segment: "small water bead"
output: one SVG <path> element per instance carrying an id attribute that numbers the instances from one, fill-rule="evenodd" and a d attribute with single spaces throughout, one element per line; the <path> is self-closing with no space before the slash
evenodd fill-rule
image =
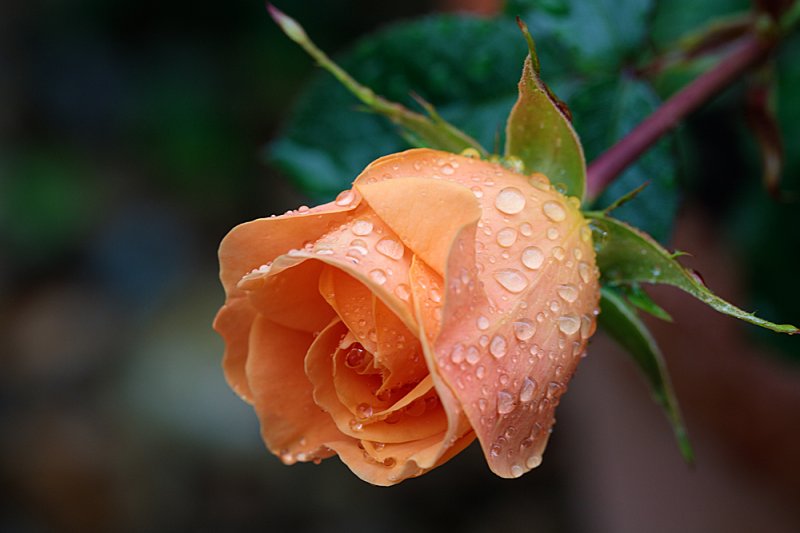
<path id="1" fill-rule="evenodd" d="M 541 463 L 542 459 L 541 455 L 533 454 L 526 459 L 526 466 L 530 469 L 531 469 L 538 467 Z"/>
<path id="2" fill-rule="evenodd" d="M 490 455 L 493 457 L 498 457 L 502 451 L 502 447 L 498 444 L 495 444 L 491 446 L 490 451 Z"/>
<path id="3" fill-rule="evenodd" d="M 361 431 L 363 428 L 363 423 L 355 419 L 351 419 L 349 423 L 350 428 L 354 431 Z"/>
<path id="4" fill-rule="evenodd" d="M 550 190 L 550 183 L 548 178 L 544 174 L 540 173 L 533 173 L 529 179 L 529 183 L 534 187 L 540 190 L 545 191 Z"/>
<path id="5" fill-rule="evenodd" d="M 560 285 L 557 289 L 557 294 L 564 300 L 569 303 L 572 303 L 576 301 L 579 295 L 578 289 L 574 285 L 570 284 Z"/>
<path id="6" fill-rule="evenodd" d="M 478 342 L 479 344 L 482 348 L 486 348 L 489 344 L 489 337 L 485 334 L 480 336 Z"/>
<path id="7" fill-rule="evenodd" d="M 555 222 L 560 222 L 566 219 L 566 212 L 563 206 L 559 202 L 550 200 L 544 203 L 542 207 L 543 212 L 547 218 Z"/>
<path id="8" fill-rule="evenodd" d="M 524 474 L 524 470 L 520 465 L 516 464 L 511 466 L 510 472 L 512 476 L 512 477 L 517 478 L 523 475 Z"/>
<path id="9" fill-rule="evenodd" d="M 455 364 L 459 364 L 465 360 L 465 355 L 466 349 L 464 345 L 458 342 L 453 348 L 450 355 L 451 361 Z"/>
<path id="10" fill-rule="evenodd" d="M 521 319 L 513 322 L 513 328 L 514 334 L 517 339 L 521 341 L 525 341 L 529 339 L 534 335 L 536 331 L 536 327 L 532 321 L 528 319 Z"/>
<path id="11" fill-rule="evenodd" d="M 530 223 L 525 222 L 520 225 L 520 230 L 519 230 L 522 235 L 526 237 L 530 237 L 533 233 L 533 229 Z"/>
<path id="12" fill-rule="evenodd" d="M 494 336 L 491 340 L 489 347 L 490 353 L 496 358 L 501 358 L 505 356 L 507 352 L 507 342 L 505 337 L 499 334 Z"/>
<path id="13" fill-rule="evenodd" d="M 534 270 L 540 268 L 543 263 L 545 257 L 543 251 L 539 248 L 535 246 L 529 246 L 522 251 L 521 258 L 523 265 L 528 268 Z"/>
<path id="14" fill-rule="evenodd" d="M 461 155 L 468 158 L 473 159 L 480 159 L 481 157 L 480 153 L 477 149 L 473 148 L 470 147 L 463 150 L 460 154 Z"/>
<path id="15" fill-rule="evenodd" d="M 403 257 L 405 250 L 403 244 L 393 239 L 387 238 L 383 238 L 376 244 L 376 250 L 383 255 L 392 259 L 397 260 L 401 259 Z"/>
<path id="16" fill-rule="evenodd" d="M 357 220 L 353 225 L 351 229 L 352 233 L 359 236 L 364 236 L 368 235 L 372 232 L 373 228 L 372 222 L 365 220 Z"/>
<path id="17" fill-rule="evenodd" d="M 364 240 L 360 239 L 355 239 L 350 242 L 350 247 L 348 250 L 348 256 L 351 252 L 354 254 L 358 254 L 365 257 L 368 253 L 368 245 Z"/>
<path id="18" fill-rule="evenodd" d="M 565 259 L 566 255 L 565 251 L 562 247 L 558 246 L 557 246 L 552 249 L 552 253 L 555 258 L 559 261 L 563 261 Z"/>
<path id="19" fill-rule="evenodd" d="M 408 301 L 410 297 L 410 287 L 405 284 L 399 284 L 394 290 L 395 295 L 399 298 L 404 301 Z"/>
<path id="20" fill-rule="evenodd" d="M 396 462 L 395 458 L 389 457 L 383 460 L 383 465 L 389 468 L 395 466 Z"/>
<path id="21" fill-rule="evenodd" d="M 567 335 L 571 335 L 575 333 L 580 329 L 581 321 L 577 315 L 573 314 L 567 314 L 562 316 L 558 320 L 558 326 L 561 332 Z"/>
<path id="22" fill-rule="evenodd" d="M 471 365 L 477 364 L 480 360 L 480 353 L 478 349 L 474 346 L 470 346 L 467 350 L 466 355 L 466 361 Z"/>
<path id="23" fill-rule="evenodd" d="M 447 175 L 453 175 L 455 171 L 455 170 L 452 165 L 445 163 L 441 168 L 441 170 L 442 174 Z"/>
<path id="24" fill-rule="evenodd" d="M 379 269 L 374 269 L 369 272 L 370 279 L 379 285 L 383 285 L 387 280 L 386 274 L 383 270 Z"/>
<path id="25" fill-rule="evenodd" d="M 506 227 L 498 231 L 496 238 L 498 245 L 507 248 L 511 246 L 516 242 L 517 236 L 517 232 L 514 228 Z"/>
<path id="26" fill-rule="evenodd" d="M 537 385 L 535 380 L 530 377 L 525 377 L 523 380 L 520 391 L 520 402 L 529 402 L 533 399 Z"/>
<path id="27" fill-rule="evenodd" d="M 573 249 L 573 256 L 578 260 L 582 259 L 583 255 L 583 253 L 581 249 L 576 247 L 576 248 Z"/>
<path id="28" fill-rule="evenodd" d="M 361 366 L 364 361 L 367 351 L 359 344 L 354 344 L 347 353 L 345 357 L 345 365 L 350 368 L 356 368 Z"/>
<path id="29" fill-rule="evenodd" d="M 475 372 L 475 376 L 479 379 L 483 379 L 485 376 L 486 370 L 484 366 L 478 366 Z"/>
<path id="30" fill-rule="evenodd" d="M 335 204 L 339 206 L 344 207 L 351 205 L 354 199 L 355 199 L 355 195 L 353 191 L 348 189 L 348 190 L 343 191 L 337 196 L 335 200 Z"/>
<path id="31" fill-rule="evenodd" d="M 526 202 L 525 197 L 519 189 L 515 187 L 506 187 L 499 192 L 495 200 L 495 207 L 503 213 L 511 215 L 519 213 L 524 209 Z"/>
<path id="32" fill-rule="evenodd" d="M 580 229 L 580 235 L 581 239 L 584 243 L 589 244 L 591 241 L 592 234 L 591 230 L 587 225 L 583 225 Z"/>
<path id="33" fill-rule="evenodd" d="M 425 413 L 427 407 L 424 398 L 419 398 L 415 400 L 405 408 L 405 413 L 411 416 L 418 417 Z"/>
<path id="34" fill-rule="evenodd" d="M 504 389 L 497 392 L 497 412 L 502 415 L 507 414 L 513 411 L 515 407 L 514 397 L 508 390 Z"/>
<path id="35" fill-rule="evenodd" d="M 582 339 L 587 339 L 593 334 L 595 325 L 591 318 L 584 314 L 581 318 L 580 334 Z"/>
<path id="36" fill-rule="evenodd" d="M 525 290 L 528 286 L 528 280 L 518 269 L 502 269 L 495 271 L 494 276 L 495 280 L 503 287 L 510 292 L 515 293 L 519 293 Z"/>
<path id="37" fill-rule="evenodd" d="M 547 238 L 551 240 L 555 240 L 559 238 L 559 232 L 555 227 L 551 227 L 547 229 L 546 234 Z"/>
<path id="38" fill-rule="evenodd" d="M 373 410 L 372 406 L 366 403 L 359 403 L 356 408 L 356 413 L 358 417 L 362 419 L 368 418 L 373 415 Z"/>
<path id="39" fill-rule="evenodd" d="M 489 328 L 490 324 L 489 319 L 485 316 L 482 315 L 477 318 L 476 323 L 478 329 L 481 330 L 485 330 Z"/>
<path id="40" fill-rule="evenodd" d="M 589 283 L 591 280 L 591 271 L 589 264 L 585 262 L 581 261 L 578 265 L 578 271 L 579 275 L 584 283 Z"/>
<path id="41" fill-rule="evenodd" d="M 442 298 L 439 290 L 435 288 L 431 288 L 429 292 L 429 296 L 432 301 L 436 303 L 440 303 Z"/>
<path id="42" fill-rule="evenodd" d="M 474 196 L 479 199 L 483 197 L 483 193 L 482 189 L 478 186 L 477 185 L 472 187 L 471 188 Z"/>
<path id="43" fill-rule="evenodd" d="M 508 385 L 508 384 L 510 380 L 509 376 L 507 374 L 501 373 L 498 378 L 498 382 L 502 385 Z"/>
<path id="44" fill-rule="evenodd" d="M 556 300 L 552 300 L 549 304 L 549 308 L 553 313 L 557 313 L 560 309 L 560 305 Z"/>

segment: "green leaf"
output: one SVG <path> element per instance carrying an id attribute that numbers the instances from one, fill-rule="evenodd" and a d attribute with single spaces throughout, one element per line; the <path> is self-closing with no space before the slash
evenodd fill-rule
<path id="1" fill-rule="evenodd" d="M 669 322 L 673 321 L 672 317 L 666 311 L 653 301 L 651 297 L 637 284 L 622 286 L 628 302 L 640 309 L 662 320 Z"/>
<path id="2" fill-rule="evenodd" d="M 479 143 L 447 122 L 429 106 L 425 106 L 429 112 L 428 117 L 412 111 L 399 104 L 388 100 L 378 95 L 370 88 L 361 84 L 335 63 L 311 41 L 301 26 L 296 21 L 268 3 L 269 12 L 287 36 L 297 43 L 326 70 L 373 112 L 383 115 L 404 129 L 419 146 L 424 146 L 458 153 L 467 148 L 473 148 L 483 155 L 488 155 Z"/>
<path id="3" fill-rule="evenodd" d="M 797 327 L 787 324 L 775 324 L 744 311 L 713 294 L 704 284 L 697 275 L 683 267 L 676 258 L 645 233 L 601 213 L 592 212 L 586 214 L 591 220 L 597 255 L 597 263 L 601 273 L 601 280 L 604 284 L 615 285 L 642 283 L 655 283 L 672 285 L 681 289 L 720 312 L 759 326 L 781 333 L 795 334 L 800 332 Z"/>
<path id="4" fill-rule="evenodd" d="M 686 430 L 662 354 L 655 340 L 634 309 L 613 289 L 604 286 L 601 290 L 599 325 L 629 353 L 648 381 L 655 401 L 663 408 L 672 426 L 681 454 L 688 463 L 693 463 L 693 453 Z"/>
<path id="5" fill-rule="evenodd" d="M 519 97 L 509 116 L 506 131 L 505 157 L 514 156 L 522 161 L 526 172 L 542 172 L 555 184 L 562 184 L 566 194 L 583 199 L 585 191 L 586 167 L 582 146 L 564 110 L 564 104 L 558 100 L 546 86 L 539 76 L 539 61 L 530 36 L 523 25 L 523 30 L 529 42 L 529 54 L 524 63 L 522 77 L 519 83 Z"/>
<path id="6" fill-rule="evenodd" d="M 613 78 L 607 78 L 583 85 L 569 100 L 576 112 L 574 124 L 583 141 L 587 157 L 590 161 L 609 148 L 655 110 L 660 104 L 660 100 L 646 82 L 622 74 Z M 636 198 L 615 210 L 615 216 L 648 233 L 662 243 L 669 240 L 678 204 L 678 193 L 676 181 L 677 171 L 672 137 L 668 136 L 658 142 L 614 181 L 595 202 L 594 206 L 608 206 L 627 193 L 646 182 L 650 183 Z"/>
<path id="7" fill-rule="evenodd" d="M 494 146 L 516 97 L 516 88 L 525 48 L 514 21 L 506 19 L 483 19 L 451 15 L 441 15 L 390 26 L 363 39 L 337 60 L 339 64 L 365 85 L 393 100 L 414 105 L 411 93 L 417 93 L 436 106 L 439 113 L 451 123 L 455 123 L 484 146 Z M 385 119 L 374 114 L 356 112 L 357 100 L 330 75 L 319 75 L 299 96 L 289 121 L 278 138 L 268 147 L 267 158 L 279 166 L 307 192 L 320 199 L 329 198 L 348 186 L 364 167 L 378 156 L 406 149 L 410 146 Z"/>

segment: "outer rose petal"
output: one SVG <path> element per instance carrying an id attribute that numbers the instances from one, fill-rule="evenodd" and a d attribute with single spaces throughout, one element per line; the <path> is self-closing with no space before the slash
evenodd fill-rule
<path id="1" fill-rule="evenodd" d="M 504 477 L 515 477 L 538 465 L 552 425 L 554 409 L 594 327 L 599 292 L 590 231 L 577 209 L 540 177 L 527 178 L 494 164 L 421 148 L 379 159 L 366 169 L 355 184 L 360 191 L 365 189 L 359 185 L 411 175 L 451 181 L 471 188 L 481 208 L 481 219 L 475 226 L 464 225 L 457 236 L 448 231 L 441 245 L 448 250 L 444 284 L 446 288 L 440 331 L 422 336 L 431 351 L 429 365 L 443 383 L 436 385 L 441 397 L 451 390 L 475 430 L 493 471 Z M 421 325 L 430 331 L 430 321 L 416 302 Z M 406 198 L 394 197 L 398 204 L 415 202 L 413 194 Z"/>

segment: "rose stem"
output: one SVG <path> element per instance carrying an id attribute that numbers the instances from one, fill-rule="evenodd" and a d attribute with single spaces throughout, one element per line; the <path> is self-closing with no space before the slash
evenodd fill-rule
<path id="1" fill-rule="evenodd" d="M 590 202 L 628 166 L 640 156 L 662 136 L 673 128 L 685 117 L 714 97 L 752 67 L 764 59 L 774 46 L 774 42 L 758 35 L 749 35 L 741 39 L 730 53 L 713 68 L 696 79 L 666 101 L 649 116 L 617 143 L 593 161 L 587 169 L 587 196 Z"/>

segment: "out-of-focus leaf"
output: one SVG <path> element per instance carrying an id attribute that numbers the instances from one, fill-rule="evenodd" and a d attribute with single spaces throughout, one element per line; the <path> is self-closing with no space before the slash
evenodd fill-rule
<path id="1" fill-rule="evenodd" d="M 599 325 L 626 350 L 643 373 L 649 383 L 654 400 L 663 408 L 672 426 L 678 446 L 684 459 L 691 464 L 693 460 L 693 453 L 686 430 L 662 354 L 655 340 L 634 309 L 613 289 L 604 286 L 601 290 Z"/>
<path id="2" fill-rule="evenodd" d="M 772 66 L 765 66 L 750 78 L 747 90 L 746 108 L 748 124 L 756 139 L 759 147 L 762 161 L 762 178 L 765 188 L 776 199 L 780 199 L 780 181 L 784 164 L 784 153 L 783 142 L 776 116 L 773 71 Z"/>
<path id="3" fill-rule="evenodd" d="M 800 332 L 797 327 L 787 324 L 775 324 L 744 311 L 717 296 L 710 291 L 696 274 L 684 268 L 675 257 L 647 235 L 624 223 L 600 213 L 588 213 L 594 234 L 597 254 L 597 262 L 604 284 L 613 285 L 640 283 L 655 283 L 672 285 L 681 289 L 720 312 L 759 326 L 781 333 L 795 334 Z"/>
<path id="4" fill-rule="evenodd" d="M 609 148 L 658 107 L 660 101 L 646 82 L 622 74 L 615 78 L 607 78 L 594 83 L 586 83 L 570 99 L 575 118 L 574 124 L 581 137 L 588 160 L 592 160 Z M 671 137 L 665 137 L 650 149 L 621 175 L 596 201 L 595 206 L 607 206 L 645 182 L 650 183 L 636 198 L 615 210 L 615 216 L 648 233 L 661 242 L 669 240 L 678 203 L 678 193 L 675 180 L 677 171 Z"/>
<path id="5" fill-rule="evenodd" d="M 538 43 L 543 40 L 552 40 L 560 50 L 559 57 L 581 72 L 615 72 L 627 57 L 641 51 L 641 45 L 648 34 L 648 18 L 654 4 L 652 0 L 513 0 L 508 3 L 505 12 L 513 16 L 521 16 L 527 24 Z M 545 78 L 549 80 L 549 74 L 545 71 Z"/>
<path id="6" fill-rule="evenodd" d="M 753 3 L 749 0 L 705 0 L 701 2 L 690 0 L 663 0 L 655 3 L 650 31 L 652 40 L 658 49 L 665 49 L 686 35 L 693 32 L 698 28 L 707 25 L 709 21 L 745 12 L 750 12 Z"/>
<path id="7" fill-rule="evenodd" d="M 562 185 L 566 194 L 583 199 L 585 191 L 586 167 L 582 146 L 563 108 L 564 104 L 557 99 L 546 86 L 539 75 L 539 62 L 530 36 L 524 28 L 529 44 L 529 55 L 525 61 L 519 87 L 519 97 L 509 116 L 506 131 L 505 157 L 516 156 L 523 162 L 526 172 L 542 172 L 554 183 Z"/>
<path id="8" fill-rule="evenodd" d="M 364 39 L 337 62 L 367 87 L 395 101 L 413 104 L 412 93 L 416 93 L 433 104 L 444 118 L 460 127 L 484 146 L 493 147 L 515 100 L 520 67 L 524 57 L 524 44 L 515 21 L 507 19 L 481 19 L 462 16 L 442 15 L 391 26 Z M 282 135 L 269 147 L 268 156 L 299 183 L 305 191 L 322 198 L 329 197 L 349 185 L 353 178 L 371 161 L 381 155 L 405 149 L 409 146 L 384 119 L 371 114 L 356 112 L 357 100 L 328 75 L 320 76 L 299 97 L 293 114 Z"/>
<path id="9" fill-rule="evenodd" d="M 334 62 L 312 42 L 303 29 L 297 22 L 268 3 L 269 12 L 287 36 L 297 43 L 326 70 L 373 112 L 383 115 L 402 127 L 404 132 L 417 146 L 426 147 L 454 152 L 459 152 L 470 147 L 485 155 L 485 150 L 474 140 L 447 122 L 430 106 L 426 104 L 429 113 L 428 117 L 412 111 L 399 104 L 388 100 L 376 94 L 372 89 L 359 83 L 351 76 Z"/>

